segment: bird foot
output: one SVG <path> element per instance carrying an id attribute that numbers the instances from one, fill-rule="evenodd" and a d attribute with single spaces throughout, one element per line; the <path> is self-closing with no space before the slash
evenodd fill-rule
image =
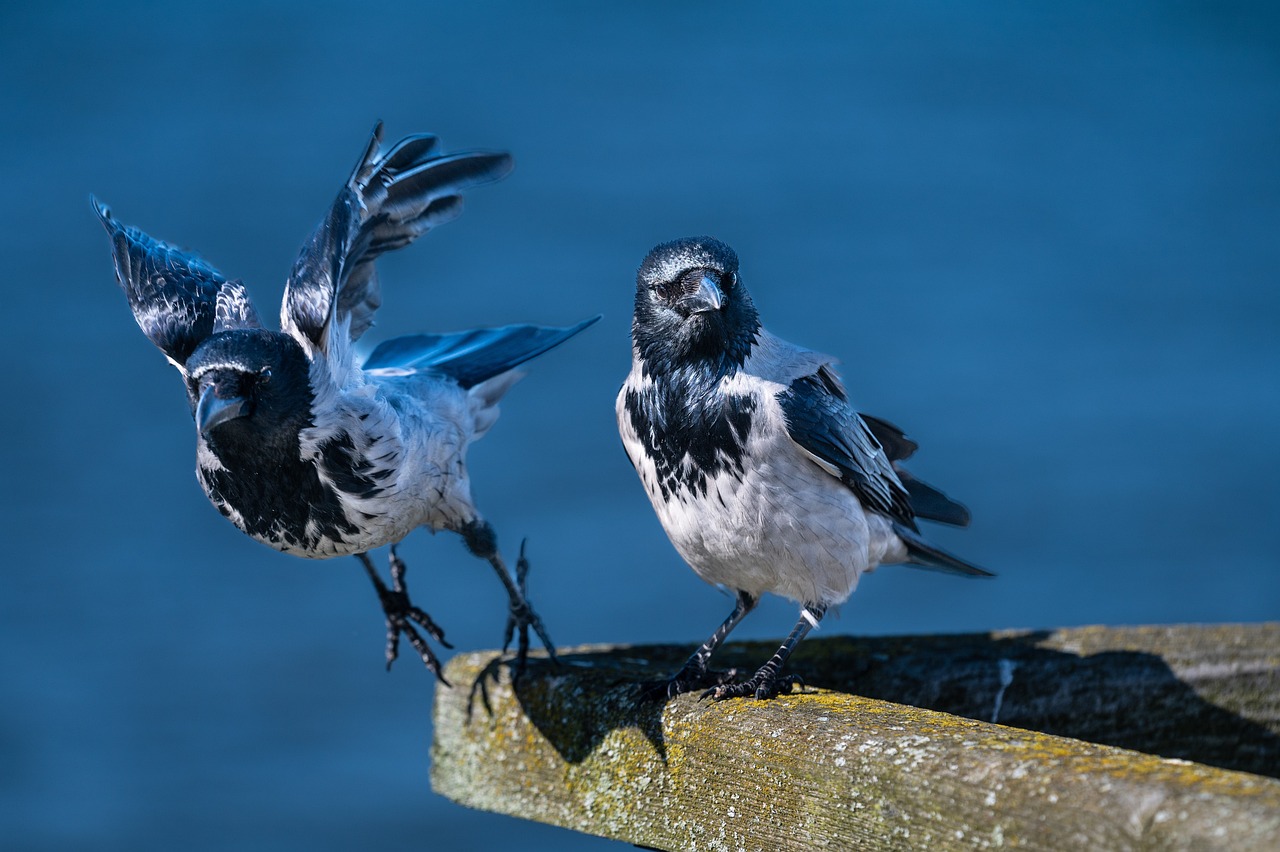
<path id="1" fill-rule="evenodd" d="M 638 703 L 654 702 L 673 699 L 680 695 L 711 686 L 713 689 L 731 681 L 739 675 L 739 670 L 735 668 L 724 670 L 713 670 L 687 665 L 668 680 L 653 681 L 642 684 Z"/>
<path id="2" fill-rule="evenodd" d="M 517 640 L 515 679 L 517 679 L 525 672 L 530 644 L 529 635 L 530 627 L 536 633 L 546 649 L 552 662 L 558 662 L 554 645 L 541 619 L 528 601 L 527 584 L 527 577 L 530 566 L 526 554 L 526 541 L 522 541 L 519 555 L 516 565 L 515 590 L 511 597 L 508 619 L 504 631 L 503 648 L 504 654 L 508 649 L 513 639 Z"/>
<path id="3" fill-rule="evenodd" d="M 804 686 L 804 680 L 795 674 L 781 675 L 771 666 L 767 665 L 759 670 L 749 679 L 739 683 L 722 683 L 711 688 L 702 693 L 699 700 L 709 698 L 718 701 L 736 697 L 753 697 L 759 700 L 771 699 L 785 692 L 789 693 L 795 685 Z"/>
<path id="4" fill-rule="evenodd" d="M 375 586 L 385 617 L 387 630 L 386 651 L 386 666 L 389 671 L 398 656 L 400 637 L 404 636 L 419 655 L 426 667 L 446 686 L 451 686 L 443 675 L 439 660 L 416 628 L 420 627 L 433 639 L 449 650 L 454 647 L 444 638 L 444 632 L 425 611 L 413 604 L 409 597 L 404 578 L 406 567 L 392 545 L 389 559 L 393 584 L 388 588 L 378 575 L 370 559 L 364 554 L 358 554 Z"/>

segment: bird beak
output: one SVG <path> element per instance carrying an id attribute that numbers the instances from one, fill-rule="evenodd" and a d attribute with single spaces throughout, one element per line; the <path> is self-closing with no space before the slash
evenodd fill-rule
<path id="1" fill-rule="evenodd" d="M 246 413 L 246 400 L 239 396 L 224 398 L 217 395 L 215 384 L 208 384 L 203 387 L 196 409 L 195 418 L 199 431 L 206 436 L 217 426 L 229 420 L 242 416 Z"/>
<path id="2" fill-rule="evenodd" d="M 703 275 L 698 288 L 695 292 L 684 298 L 683 302 L 690 314 L 711 312 L 720 310 L 723 303 L 723 295 L 716 281 L 710 275 Z"/>

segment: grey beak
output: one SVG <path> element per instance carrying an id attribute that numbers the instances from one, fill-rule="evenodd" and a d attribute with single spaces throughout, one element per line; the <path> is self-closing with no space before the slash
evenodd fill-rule
<path id="1" fill-rule="evenodd" d="M 203 386 L 196 409 L 195 418 L 198 429 L 203 434 L 208 435 L 212 429 L 225 422 L 245 415 L 246 400 L 242 397 L 236 396 L 224 398 L 218 396 L 213 384 Z"/>
<path id="2" fill-rule="evenodd" d="M 698 290 L 683 300 L 688 309 L 690 314 L 717 311 L 721 309 L 723 302 L 723 295 L 716 281 L 708 275 L 702 275 Z"/>

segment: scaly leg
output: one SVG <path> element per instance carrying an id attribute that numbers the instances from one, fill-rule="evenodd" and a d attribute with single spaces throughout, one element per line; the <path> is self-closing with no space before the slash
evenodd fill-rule
<path id="1" fill-rule="evenodd" d="M 812 627 L 816 627 L 825 613 L 826 605 L 808 604 L 802 606 L 799 620 L 786 640 L 774 655 L 749 679 L 741 683 L 717 685 L 703 693 L 702 698 L 710 697 L 717 701 L 733 697 L 753 696 L 761 700 L 776 697 L 783 688 L 790 690 L 792 686 L 802 682 L 797 675 L 780 675 L 781 670 L 795 648 Z"/>
<path id="2" fill-rule="evenodd" d="M 493 567 L 509 596 L 510 604 L 508 619 L 504 632 L 503 650 L 506 651 L 514 635 L 518 639 L 516 675 L 522 674 L 525 669 L 529 644 L 529 627 L 533 628 L 547 650 L 552 662 L 557 660 L 554 646 L 540 618 L 527 600 L 527 575 L 529 567 L 522 544 L 515 578 L 511 575 L 497 550 L 495 533 L 487 521 L 475 520 L 463 526 L 460 532 L 469 550 L 475 555 L 488 561 Z"/>
<path id="3" fill-rule="evenodd" d="M 652 700 L 659 698 L 664 694 L 669 699 L 704 685 L 711 656 L 727 636 L 758 603 L 759 598 L 739 589 L 735 594 L 735 605 L 733 611 L 713 633 L 689 658 L 680 671 L 664 683 L 659 683 L 646 690 L 645 697 Z M 729 672 L 726 677 L 731 677 L 737 672 Z"/>

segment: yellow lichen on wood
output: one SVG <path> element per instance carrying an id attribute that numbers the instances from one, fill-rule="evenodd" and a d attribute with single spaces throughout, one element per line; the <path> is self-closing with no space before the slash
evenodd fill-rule
<path id="1" fill-rule="evenodd" d="M 955 848 L 1275 849 L 1280 832 L 1280 781 L 843 693 L 815 690 L 766 702 L 737 700 L 715 703 L 687 695 L 666 703 L 637 703 L 638 684 L 678 665 L 680 650 L 658 648 L 589 649 L 565 652 L 562 667 L 537 662 L 514 689 L 505 666 L 492 654 L 460 654 L 446 668 L 454 688 L 437 690 L 431 781 L 439 793 L 464 804 L 663 849 Z"/>

